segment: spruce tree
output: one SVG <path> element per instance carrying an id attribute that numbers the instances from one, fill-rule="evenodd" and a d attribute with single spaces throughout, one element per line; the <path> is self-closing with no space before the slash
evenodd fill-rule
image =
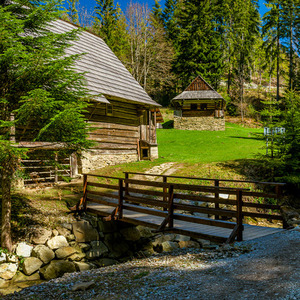
<path id="1" fill-rule="evenodd" d="M 83 75 L 76 73 L 73 66 L 78 56 L 65 56 L 65 50 L 77 36 L 77 31 L 73 31 L 63 34 L 54 34 L 49 27 L 50 22 L 55 20 L 59 17 L 60 2 L 55 0 L 43 1 L 28 1 L 22 0 L 6 1 L 0 0 L 0 110 L 1 114 L 0 127 L 0 152 L 2 200 L 1 246 L 10 250 L 12 246 L 11 235 L 11 187 L 13 175 L 20 158 L 27 150 L 19 148 L 14 139 L 14 127 L 23 126 L 30 129 L 33 141 L 46 141 L 60 144 L 63 150 L 80 151 L 89 145 L 86 140 L 87 130 L 82 113 L 86 106 L 86 91 L 83 85 Z"/>
<path id="2" fill-rule="evenodd" d="M 178 28 L 177 62 L 175 66 L 175 70 L 182 81 L 182 87 L 187 86 L 190 81 L 198 75 L 202 75 L 206 80 L 216 88 L 218 87 L 223 73 L 224 64 L 223 60 L 224 48 L 222 33 L 223 33 L 223 25 L 220 16 L 220 11 L 221 1 L 216 0 L 212 1 L 207 0 L 203 1 L 191 0 L 185 0 L 180 3 L 178 9 L 178 18 L 177 22 Z"/>

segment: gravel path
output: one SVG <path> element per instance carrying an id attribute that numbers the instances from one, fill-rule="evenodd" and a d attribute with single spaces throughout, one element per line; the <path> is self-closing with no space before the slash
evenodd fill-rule
<path id="1" fill-rule="evenodd" d="M 148 258 L 127 262 L 122 264 L 79 273 L 66 274 L 64 277 L 22 290 L 21 292 L 5 296 L 3 299 L 97 299 L 220 299 L 300 299 L 300 231 L 292 230 L 247 242 L 236 243 L 234 248 L 227 247 L 206 251 L 194 249 L 179 250 L 168 254 L 162 254 Z M 81 282 L 90 282 L 94 283 L 92 287 L 84 291 L 72 291 L 73 286 Z"/>

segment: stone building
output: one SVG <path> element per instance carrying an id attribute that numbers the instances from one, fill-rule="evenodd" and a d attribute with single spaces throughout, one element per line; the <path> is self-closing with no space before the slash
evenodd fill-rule
<path id="1" fill-rule="evenodd" d="M 212 131 L 219 130 L 225 130 L 225 124 L 224 113 L 225 101 L 220 94 L 215 91 L 199 74 L 183 92 L 171 100 L 171 103 L 174 108 L 174 128 L 186 130 L 208 130 Z"/>
<path id="2" fill-rule="evenodd" d="M 151 99 L 145 91 L 101 38 L 83 29 L 79 34 L 79 38 L 66 50 L 66 55 L 84 54 L 76 63 L 75 67 L 78 72 L 85 73 L 86 85 L 89 91 L 91 104 L 85 117 L 92 128 L 89 138 L 95 142 L 92 148 L 85 152 L 80 158 L 75 156 L 62 160 L 63 168 L 55 170 L 35 157 L 31 157 L 29 161 L 23 162 L 29 176 L 24 182 L 40 181 L 58 181 L 61 175 L 74 176 L 79 172 L 85 173 L 109 165 L 117 164 L 145 159 L 154 159 L 158 157 L 158 152 L 156 136 L 156 115 L 160 105 Z M 41 144 L 33 143 L 28 136 L 28 131 L 16 129 L 16 142 L 20 143 L 23 147 L 43 149 Z M 50 24 L 50 30 L 56 33 L 64 33 L 76 29 L 77 26 L 62 20 L 58 20 Z M 50 149 L 52 145 L 46 144 L 44 150 Z"/>

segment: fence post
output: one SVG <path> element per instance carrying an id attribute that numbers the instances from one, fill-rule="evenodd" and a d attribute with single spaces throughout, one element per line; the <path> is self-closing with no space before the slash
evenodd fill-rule
<path id="1" fill-rule="evenodd" d="M 219 191 L 218 189 L 215 193 L 215 202 L 216 200 L 215 205 L 215 209 L 219 209 L 219 201 L 218 203 L 219 199 Z M 219 187 L 219 180 L 215 180 L 215 187 Z M 219 215 L 215 215 L 215 219 L 218 220 L 219 220 Z"/>
<path id="2" fill-rule="evenodd" d="M 163 202 L 166 203 L 167 203 L 167 188 L 164 184 L 163 191 Z M 167 183 L 167 176 L 163 176 L 163 183 Z M 167 211 L 167 209 L 165 208 L 163 208 L 163 211 Z"/>
<path id="3" fill-rule="evenodd" d="M 173 228 L 174 224 L 174 218 L 173 220 L 174 210 L 173 202 L 174 196 L 174 187 L 175 186 L 171 185 L 169 187 L 169 191 L 168 208 L 169 224 L 168 228 Z"/>
<path id="4" fill-rule="evenodd" d="M 118 216 L 120 220 L 123 216 L 123 201 L 124 197 L 123 193 L 124 189 L 123 184 L 123 179 L 119 179 L 119 190 L 118 207 Z"/>
<path id="5" fill-rule="evenodd" d="M 86 210 L 87 204 L 87 182 L 88 184 L 87 178 L 87 174 L 84 174 L 83 177 L 83 199 L 82 203 L 83 205 L 83 209 Z"/>
<path id="6" fill-rule="evenodd" d="M 129 185 L 126 181 L 125 183 L 125 196 L 128 196 L 129 194 L 128 190 L 129 186 Z M 128 172 L 124 172 L 125 174 L 125 178 L 126 180 L 129 179 L 129 175 Z"/>
<path id="7" fill-rule="evenodd" d="M 55 153 L 55 172 L 54 170 L 55 174 L 55 178 L 54 179 L 55 183 L 58 183 L 58 155 L 56 151 Z"/>
<path id="8" fill-rule="evenodd" d="M 237 193 L 237 224 L 238 228 L 237 235 L 237 241 L 242 241 L 243 239 L 243 216 L 242 209 L 243 205 L 242 196 L 242 190 L 238 190 Z"/>

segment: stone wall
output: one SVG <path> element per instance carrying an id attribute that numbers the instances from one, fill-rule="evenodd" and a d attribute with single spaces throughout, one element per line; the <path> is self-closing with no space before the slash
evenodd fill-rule
<path id="1" fill-rule="evenodd" d="M 81 163 L 82 173 L 87 173 L 93 170 L 97 169 L 111 165 L 121 164 L 124 163 L 133 162 L 138 160 L 138 156 L 136 152 L 136 154 L 123 154 L 119 153 L 115 154 L 107 154 L 99 153 L 100 151 L 95 150 L 92 150 L 84 152 L 83 156 L 81 159 Z"/>
<path id="2" fill-rule="evenodd" d="M 207 117 L 182 117 L 174 116 L 174 128 L 184 130 L 202 130 L 217 131 L 221 131 L 225 130 L 225 119 L 223 118 Z"/>
<path id="3" fill-rule="evenodd" d="M 102 217 L 98 217 L 86 214 L 81 219 L 71 223 L 62 223 L 54 229 L 38 227 L 24 238 L 24 241 L 17 244 L 13 254 L 8 254 L 0 250 L 0 295 L 3 290 L 23 288 L 30 285 L 40 283 L 44 280 L 49 280 L 63 276 L 63 274 L 79 271 L 83 271 L 115 264 L 128 260 L 135 257 L 140 258 L 148 257 L 156 253 L 173 251 L 179 248 L 204 248 L 210 245 L 210 241 L 200 240 L 193 240 L 189 237 L 173 234 L 169 234 L 153 233 L 149 227 L 137 226 L 118 221 L 104 221 Z"/>

